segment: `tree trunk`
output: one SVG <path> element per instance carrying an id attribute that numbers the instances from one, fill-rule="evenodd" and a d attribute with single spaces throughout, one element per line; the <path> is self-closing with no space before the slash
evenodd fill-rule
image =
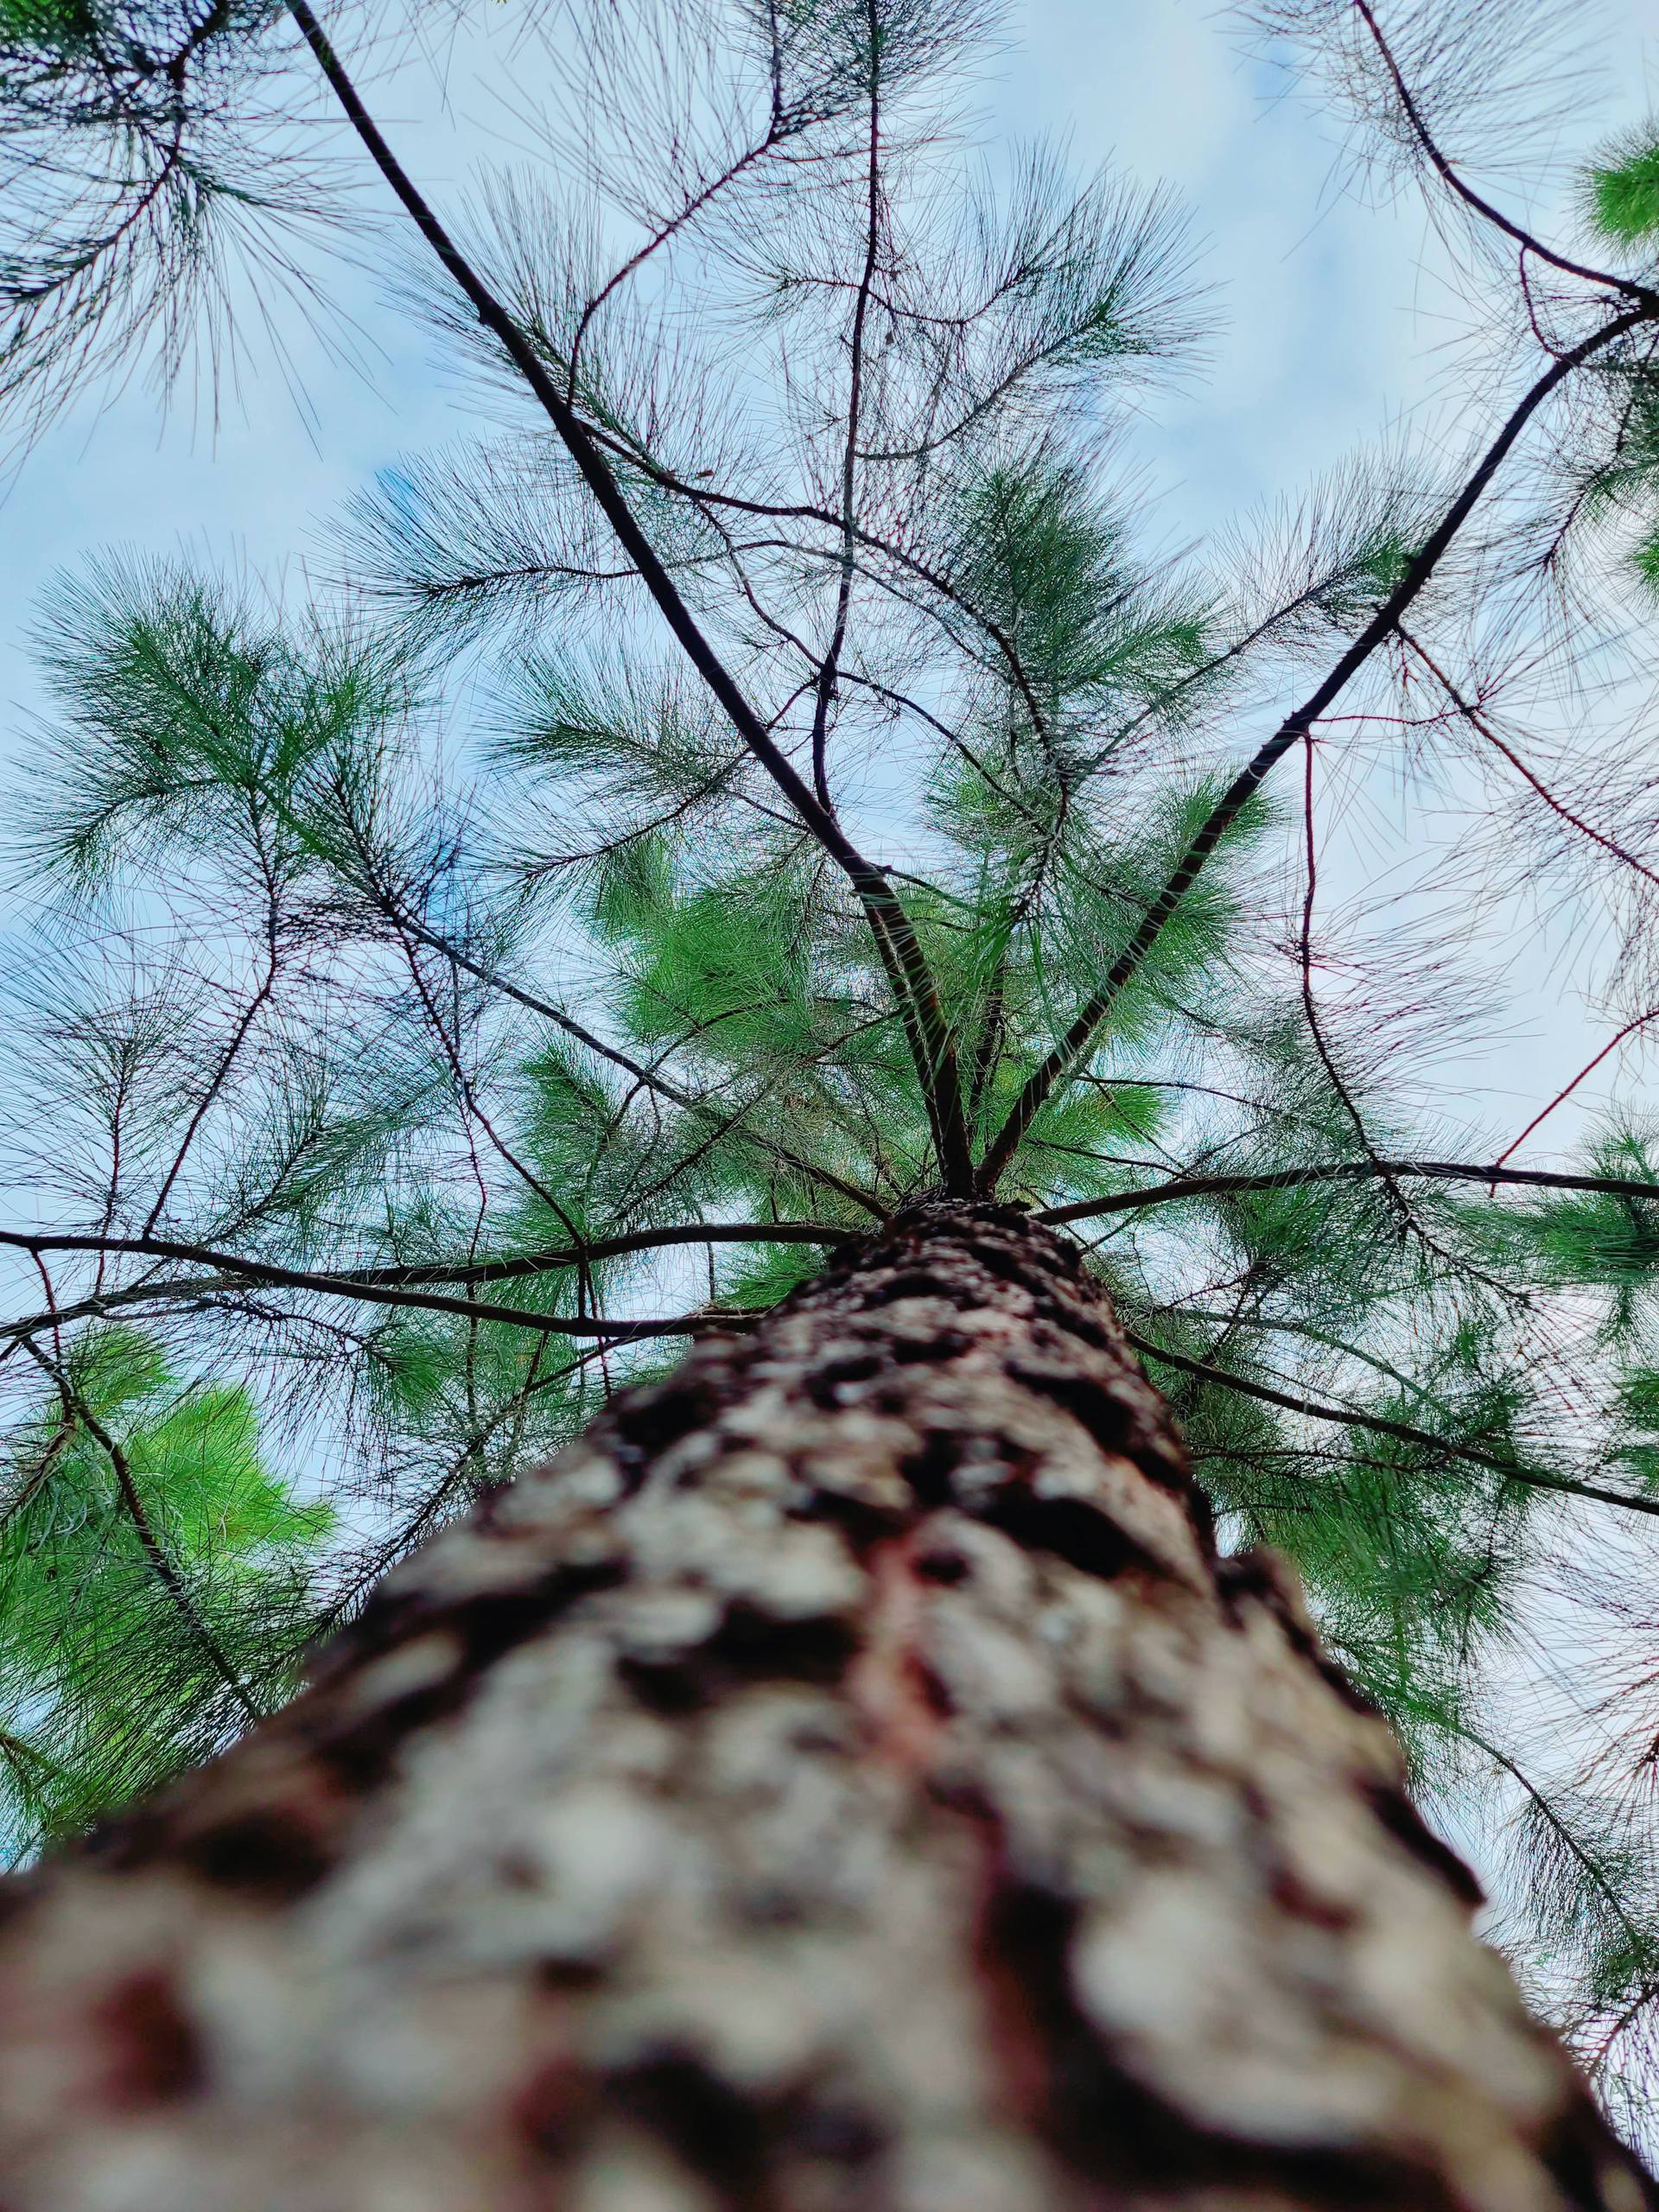
<path id="1" fill-rule="evenodd" d="M 1407 1802 L 1392 1738 L 1321 1656 L 1281 1567 L 1262 1555 L 1221 1560 L 1171 1422 L 1074 1254 L 1012 1208 L 918 1208 L 741 1338 L 706 1340 L 667 1382 L 626 1394 L 558 1461 L 488 1503 L 391 1576 L 289 1710 L 102 1840 L 12 1885 L 0 1948 L 0 2196 L 7 2212 L 1063 2212 L 1635 2211 L 1658 2200 L 1469 1923 L 1476 1886 Z"/>

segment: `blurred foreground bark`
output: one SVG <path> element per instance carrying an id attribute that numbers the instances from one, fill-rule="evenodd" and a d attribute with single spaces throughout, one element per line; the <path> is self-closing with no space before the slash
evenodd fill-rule
<path id="1" fill-rule="evenodd" d="M 1637 2212 L 1656 2199 L 1470 1924 L 1474 1885 L 1409 1807 L 1393 1740 L 1321 1656 L 1282 1572 L 1262 1556 L 1220 1560 L 1169 1419 L 1073 1254 L 1010 1208 L 918 1208 L 741 1338 L 704 1341 L 669 1381 L 626 1395 L 563 1458 L 435 1541 L 389 1580 L 295 1705 L 168 1797 L 0 1896 L 0 2203 L 7 2212 Z"/>

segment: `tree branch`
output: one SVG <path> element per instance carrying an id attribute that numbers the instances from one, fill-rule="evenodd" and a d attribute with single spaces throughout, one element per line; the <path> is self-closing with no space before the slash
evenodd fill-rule
<path id="1" fill-rule="evenodd" d="M 1383 1181 L 1391 1205 L 1405 1232 L 1416 1237 L 1426 1249 L 1453 1267 L 1464 1265 L 1419 1224 L 1407 1198 L 1373 1144 L 1358 1105 L 1337 1065 L 1319 1014 L 1313 988 L 1313 918 L 1319 878 L 1313 795 L 1314 741 L 1311 728 L 1303 734 L 1304 775 L 1305 886 L 1299 945 L 1301 996 L 1305 1017 L 1321 1065 L 1370 1164 Z M 1467 1272 L 1503 1297 L 1513 1299 L 1518 1294 L 1509 1286 L 1471 1266 Z"/>
<path id="2" fill-rule="evenodd" d="M 152 1231 L 165 1212 L 168 1198 L 198 1133 L 231 1074 L 242 1047 L 259 1016 L 275 992 L 280 967 L 280 955 L 275 884 L 267 861 L 266 871 L 270 908 L 266 921 L 267 957 L 264 974 L 256 992 L 238 1020 L 211 1078 L 188 1122 L 144 1223 L 144 1232 Z M 261 859 L 265 858 L 261 841 Z"/>
<path id="3" fill-rule="evenodd" d="M 647 478 L 658 488 L 696 505 L 714 528 L 708 509 L 719 506 L 764 519 L 813 523 L 842 536 L 846 525 L 835 511 L 803 501 L 766 501 L 683 480 L 632 442 L 601 426 L 590 423 L 583 425 L 597 447 L 609 450 Z M 972 603 L 950 579 L 925 559 L 854 521 L 850 533 L 856 544 L 912 575 L 985 633 L 1005 664 L 1039 734 L 1046 733 L 1046 717 L 1014 639 L 996 620 Z M 918 605 L 872 568 L 861 570 L 906 605 Z M 787 550 L 799 551 L 791 540 L 780 539 L 776 543 Z M 747 550 L 761 550 L 768 541 L 756 540 Z"/>
<path id="4" fill-rule="evenodd" d="M 1428 129 L 1417 102 L 1367 0 L 1351 0 L 1384 64 L 1408 124 L 1429 162 L 1448 188 L 1474 213 L 1536 257 L 1562 273 L 1618 293 L 1638 303 L 1645 315 L 1659 315 L 1659 294 L 1638 281 L 1580 264 L 1555 251 L 1504 213 L 1465 181 L 1441 150 Z"/>
<path id="5" fill-rule="evenodd" d="M 187 1586 L 160 1540 L 136 1486 L 130 1461 L 122 1446 L 102 1423 L 83 1395 L 75 1389 L 65 1370 L 26 1338 L 23 1348 L 54 1382 L 64 1406 L 95 1440 L 110 1461 L 123 1504 L 149 1567 L 180 1613 L 191 1637 L 222 1678 L 251 1726 L 257 1726 L 265 1716 L 246 1691 L 239 1676 L 202 1618 Z"/>
<path id="6" fill-rule="evenodd" d="M 1298 1188 L 1330 1182 L 1366 1179 L 1380 1176 L 1500 1184 L 1561 1190 L 1659 1202 L 1659 1182 L 1487 1165 L 1389 1160 L 1376 1158 L 1256 1173 L 1179 1177 L 1159 1185 L 1073 1202 L 1038 1212 L 1034 1218 L 1050 1224 L 1059 1224 L 1191 1198 Z"/>
<path id="7" fill-rule="evenodd" d="M 1609 1041 L 1599 1050 L 1545 1105 L 1499 1156 L 1498 1166 L 1509 1160 L 1515 1151 L 1573 1094 L 1589 1075 L 1627 1039 L 1659 1015 L 1658 1005 L 1625 1022 Z"/>
<path id="8" fill-rule="evenodd" d="M 1600 1895 L 1638 1953 L 1648 1948 L 1606 1874 L 1573 1833 L 1569 1824 L 1513 1758 L 1474 1729 L 1456 1722 L 1442 1721 L 1448 1732 L 1472 1745 L 1491 1759 L 1516 1781 Z"/>
<path id="9" fill-rule="evenodd" d="M 1230 785 L 1198 830 L 1098 989 L 1084 1002 L 1065 1034 L 1029 1078 L 979 1166 L 981 1194 L 991 1196 L 1029 1126 L 1058 1084 L 1083 1053 L 1220 841 L 1283 754 L 1302 738 L 1396 626 L 1427 583 L 1532 416 L 1563 381 L 1598 352 L 1648 319 L 1659 319 L 1659 296 L 1652 303 L 1626 310 L 1552 364 L 1516 404 L 1436 528 L 1408 563 L 1398 584 L 1315 691 L 1290 715 Z"/>
<path id="10" fill-rule="evenodd" d="M 550 1022 L 575 1041 L 630 1075 L 637 1084 L 694 1116 L 715 1117 L 715 1109 L 696 1095 L 661 1073 L 659 1063 L 645 1064 L 606 1041 L 557 1007 L 472 957 L 461 949 L 388 900 L 372 886 L 364 886 L 365 894 L 385 917 L 477 980 Z M 727 1126 L 747 1142 L 804 1177 L 836 1192 L 880 1222 L 885 1220 L 887 1210 L 878 1198 L 760 1135 L 740 1128 L 736 1117 Z"/>
<path id="11" fill-rule="evenodd" d="M 1166 1350 L 1126 1330 L 1126 1339 L 1140 1355 L 1256 1400 L 1304 1416 L 1396 1439 L 1470 1463 L 1528 1486 L 1586 1498 L 1640 1514 L 1659 1517 L 1659 1500 L 1613 1491 L 1567 1477 L 1547 1476 L 1469 1446 L 1456 1443 L 1402 1421 L 1301 1398 Z"/>
<path id="12" fill-rule="evenodd" d="M 1659 874 L 1610 836 L 1598 829 L 1557 798 L 1493 726 L 1490 718 L 1475 701 L 1466 697 L 1452 677 L 1443 669 L 1414 633 L 1402 625 L 1397 632 L 1402 644 L 1422 664 L 1440 687 L 1458 715 L 1503 756 L 1550 810 L 1592 842 L 1656 887 L 1659 887 Z"/>
<path id="13" fill-rule="evenodd" d="M 666 623 L 743 741 L 861 897 L 882 912 L 926 1047 L 917 1062 L 918 1080 L 937 1111 L 944 1147 L 941 1166 L 948 1187 L 963 1196 L 972 1188 L 973 1174 L 954 1046 L 928 963 L 906 911 L 883 871 L 860 851 L 779 748 L 696 620 L 632 510 L 592 435 L 546 370 L 525 334 L 469 264 L 402 166 L 368 111 L 308 0 L 285 0 L 289 11 L 359 139 L 445 270 L 506 354 L 548 416 Z"/>
<path id="14" fill-rule="evenodd" d="M 180 1297 L 200 1296 L 234 1287 L 237 1282 L 257 1283 L 390 1306 L 452 1313 L 464 1319 L 505 1324 L 548 1333 L 628 1341 L 637 1338 L 697 1334 L 708 1330 L 749 1325 L 750 1314 L 701 1313 L 671 1319 L 608 1319 L 556 1316 L 356 1277 L 291 1268 L 220 1254 L 206 1255 L 229 1281 L 135 1286 L 150 1300 L 167 1293 Z M 161 1239 L 110 1241 L 65 1234 L 32 1239 L 19 1232 L 0 1231 L 0 1244 L 28 1249 L 92 1250 L 124 1249 L 162 1256 L 194 1256 L 190 1249 Z M 68 1308 L 0 1325 L 0 1338 L 30 1339 L 39 1329 L 67 1318 Z M 116 1293 L 86 1300 L 76 1313 L 99 1314 L 118 1303 L 134 1302 Z"/>

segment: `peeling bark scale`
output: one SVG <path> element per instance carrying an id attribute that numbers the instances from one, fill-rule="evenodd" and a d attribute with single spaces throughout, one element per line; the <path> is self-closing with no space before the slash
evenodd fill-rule
<path id="1" fill-rule="evenodd" d="M 703 1341 L 670 1380 L 626 1395 L 563 1457 L 445 1533 L 390 1578 L 291 1707 L 168 1796 L 0 1894 L 0 2204 L 6 2212 L 1638 2212 L 1659 2200 L 1470 1923 L 1475 1885 L 1409 1807 L 1393 1739 L 1323 1658 L 1282 1568 L 1261 1554 L 1222 1560 L 1169 1417 L 1073 1252 L 1011 1208 L 921 1207 L 830 1268 L 747 1337 Z"/>

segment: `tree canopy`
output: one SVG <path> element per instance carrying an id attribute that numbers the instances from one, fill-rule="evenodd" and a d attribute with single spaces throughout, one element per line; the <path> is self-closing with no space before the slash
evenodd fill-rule
<path id="1" fill-rule="evenodd" d="M 331 531 L 334 579 L 300 604 L 201 566 L 100 554 L 46 590 L 35 632 L 54 700 L 15 792 L 4 1116 L 12 1191 L 7 1470 L 0 1493 L 0 1827 L 18 1856 L 218 1747 L 289 1693 L 301 1652 L 406 1551 L 703 1330 L 741 1328 L 849 1239 L 925 1194 L 1016 1202 L 1077 1235 L 1180 1419 L 1229 1542 L 1272 1541 L 1296 1561 L 1332 1650 L 1402 1733 L 1424 1794 L 1502 1830 L 1514 1941 L 1614 2095 L 1639 2096 L 1659 2046 L 1652 1546 L 1659 1500 L 1659 1125 L 1625 1115 L 1565 1166 L 1539 1167 L 1534 1130 L 1498 1129 L 1411 1075 L 1526 951 L 1475 926 L 1527 895 L 1603 931 L 1612 1044 L 1657 1012 L 1652 749 L 1629 707 L 1650 646 L 1659 567 L 1659 138 L 1580 149 L 1576 232 L 1536 236 L 1503 188 L 1557 124 L 1574 11 L 1510 0 L 1259 0 L 1236 21 L 1342 122 L 1373 186 L 1421 191 L 1466 282 L 1465 406 L 1452 439 L 1395 439 L 1188 555 L 1160 547 L 1133 459 L 1135 410 L 1199 364 L 1215 306 L 1172 198 L 1044 149 L 979 149 L 962 117 L 963 78 L 1002 28 L 982 0 L 583 0 L 525 15 L 538 156 L 440 209 L 413 182 L 358 84 L 387 28 L 295 0 L 1 0 L 3 387 L 23 439 L 84 379 L 147 359 L 166 381 L 216 346 L 216 312 L 246 270 L 330 312 L 314 253 L 375 242 L 393 311 L 422 318 L 486 416 L 481 435 L 384 470 Z M 1457 869 L 1431 899 L 1332 923 L 1319 857 L 1360 777 L 1398 768 L 1410 806 L 1458 812 Z M 1592 1651 L 1617 1688 L 1592 1710 L 1577 1679 Z"/>

